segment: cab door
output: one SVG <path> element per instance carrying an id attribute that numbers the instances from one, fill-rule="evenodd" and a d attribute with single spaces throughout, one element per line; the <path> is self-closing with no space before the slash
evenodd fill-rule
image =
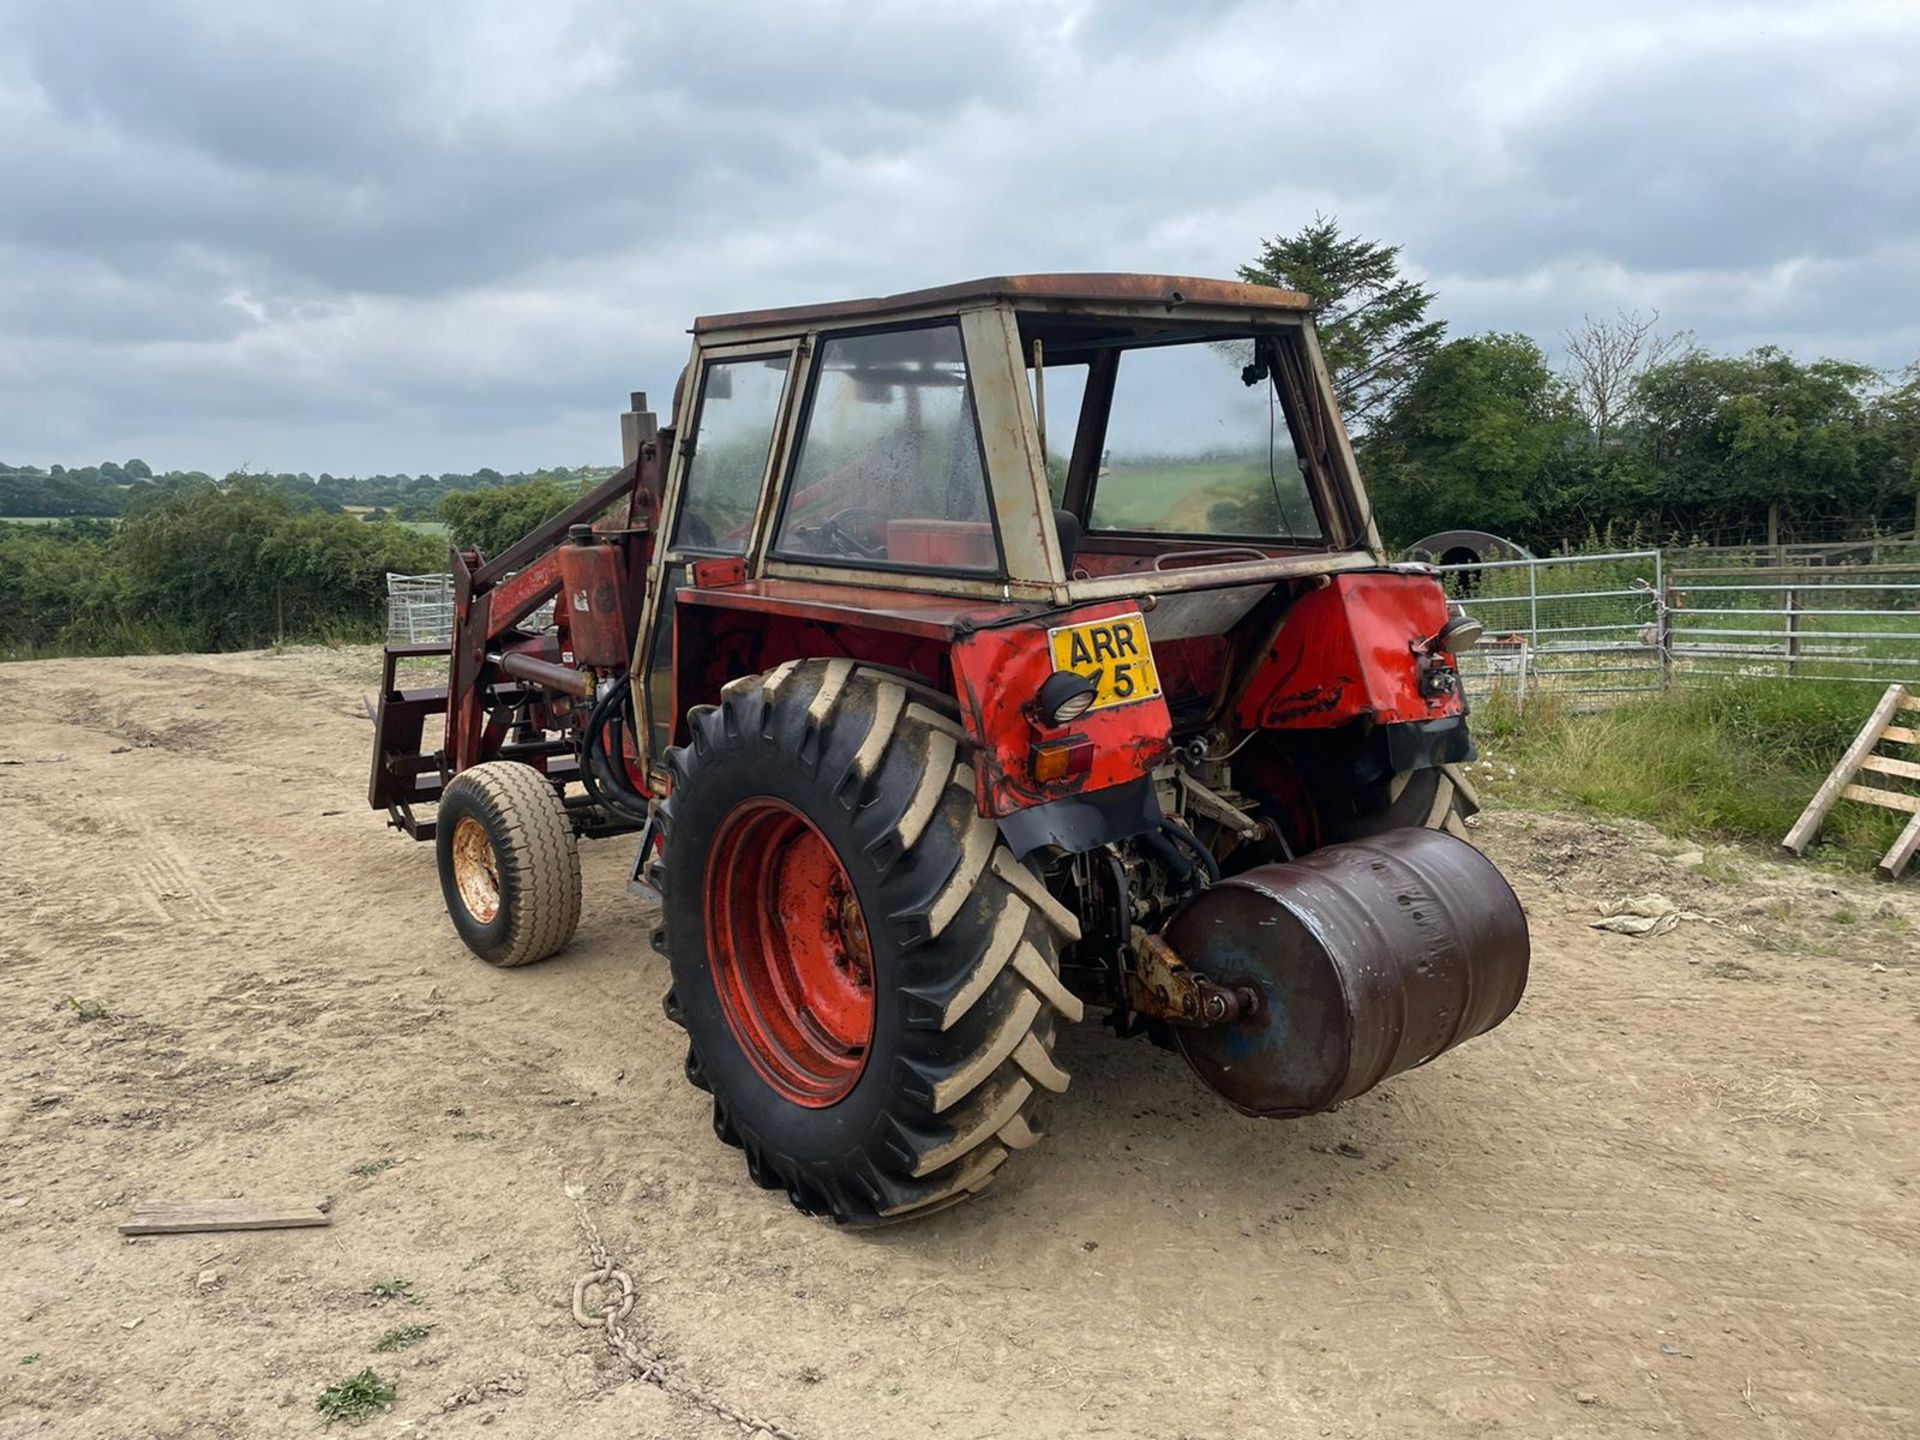
<path id="1" fill-rule="evenodd" d="M 673 741 L 679 717 L 674 713 L 674 616 L 677 592 L 687 583 L 690 567 L 699 560 L 749 557 L 764 519 L 770 474 L 777 463 L 801 354 L 797 338 L 697 351 L 697 381 L 684 433 L 676 439 L 663 507 L 661 547 L 649 574 L 632 673 L 641 726 L 642 768 L 655 763 Z"/>

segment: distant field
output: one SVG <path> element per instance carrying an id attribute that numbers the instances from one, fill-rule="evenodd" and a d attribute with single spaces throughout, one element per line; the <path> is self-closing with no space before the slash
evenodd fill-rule
<path id="1" fill-rule="evenodd" d="M 1234 461 L 1121 461 L 1114 462 L 1099 476 L 1093 517 L 1094 527 L 1180 534 L 1269 535 L 1289 532 L 1312 533 L 1317 524 L 1301 478 L 1291 469 L 1272 477 L 1263 465 Z"/>

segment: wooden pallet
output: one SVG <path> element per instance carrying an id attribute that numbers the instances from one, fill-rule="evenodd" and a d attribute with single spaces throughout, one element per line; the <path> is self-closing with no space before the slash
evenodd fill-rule
<path id="1" fill-rule="evenodd" d="M 1833 805 L 1842 798 L 1908 813 L 1912 818 L 1876 869 L 1887 879 L 1897 879 L 1920 850 L 1920 790 L 1897 789 L 1895 781 L 1920 781 L 1920 762 L 1878 753 L 1878 747 L 1885 743 L 1920 747 L 1920 721 L 1905 723 L 1900 712 L 1920 712 L 1920 696 L 1910 695 L 1901 684 L 1892 684 L 1885 693 L 1867 723 L 1782 843 L 1794 855 L 1804 854 Z M 1886 783 L 1857 783 L 1863 772 L 1885 778 Z"/>

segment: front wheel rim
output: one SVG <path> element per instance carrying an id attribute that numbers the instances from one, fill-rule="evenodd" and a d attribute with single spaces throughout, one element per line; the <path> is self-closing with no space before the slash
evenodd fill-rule
<path id="1" fill-rule="evenodd" d="M 451 858 L 455 883 L 463 906 L 478 924 L 490 924 L 499 913 L 501 891 L 498 865 L 493 845 L 484 825 L 473 816 L 463 816 L 456 822 L 451 844 Z"/>
<path id="2" fill-rule="evenodd" d="M 827 838 L 800 812 L 781 801 L 760 797 L 740 803 L 723 821 L 709 858 L 704 884 L 709 965 L 728 1026 L 756 1071 L 781 1097 L 811 1109 L 833 1105 L 850 1093 L 864 1071 L 872 1039 L 875 1011 L 872 947 L 864 915 L 845 869 Z"/>

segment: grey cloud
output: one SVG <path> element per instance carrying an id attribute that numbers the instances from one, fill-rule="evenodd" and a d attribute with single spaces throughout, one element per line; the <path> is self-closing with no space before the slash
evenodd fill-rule
<path id="1" fill-rule="evenodd" d="M 0 15 L 0 454 L 68 463 L 139 450 L 158 464 L 416 470 L 583 460 L 612 453 L 614 410 L 628 388 L 671 389 L 693 313 L 895 289 L 1002 270 L 1085 267 L 1230 272 L 1261 240 L 1324 211 L 1405 247 L 1457 329 L 1524 328 L 1548 342 L 1583 310 L 1648 302 L 1717 345 L 1781 342 L 1895 365 L 1917 348 L 1920 125 L 1908 95 L 1920 39 L 1894 7 L 1623 3 L 1578 13 L 1512 2 L 1459 8 L 1411 0 L 1357 24 L 1349 6 L 1065 0 L 934 7 L 918 4 L 385 3 L 164 0 L 124 8 L 17 0 Z"/>
<path id="2" fill-rule="evenodd" d="M 1920 109 L 1915 106 L 1912 76 L 1920 71 L 1920 25 L 1899 36 L 1843 37 L 1775 49 L 1750 36 L 1651 59 L 1628 72 L 1593 77 L 1518 138 L 1519 179 L 1468 212 L 1501 231 L 1506 243 L 1490 248 L 1480 227 L 1450 217 L 1433 237 L 1435 259 L 1487 274 L 1521 245 L 1538 253 L 1585 253 L 1641 269 L 1738 268 L 1788 256 L 1852 255 L 1920 227 Z"/>

